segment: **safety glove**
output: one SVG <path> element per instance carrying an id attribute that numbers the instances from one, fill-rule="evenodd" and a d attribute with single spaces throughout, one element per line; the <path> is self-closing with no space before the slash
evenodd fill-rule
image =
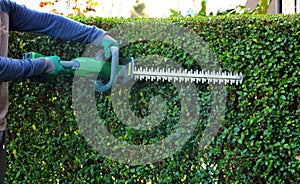
<path id="1" fill-rule="evenodd" d="M 104 54 L 105 58 L 110 58 L 111 56 L 111 49 L 110 51 L 111 46 L 115 46 L 119 48 L 119 43 L 113 38 L 107 34 L 106 33 L 102 39 L 101 38 L 100 44 L 103 48 L 104 50 Z"/>
<path id="2" fill-rule="evenodd" d="M 43 76 L 49 77 L 53 77 L 62 72 L 65 70 L 60 64 L 59 61 L 60 63 L 60 57 L 56 56 L 49 56 L 44 58 L 45 66 L 43 74 Z"/>

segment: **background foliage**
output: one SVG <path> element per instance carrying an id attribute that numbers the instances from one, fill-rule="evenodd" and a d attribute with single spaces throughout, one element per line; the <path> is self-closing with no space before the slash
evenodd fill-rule
<path id="1" fill-rule="evenodd" d="M 199 34 L 211 47 L 223 70 L 244 73 L 244 83 L 237 86 L 227 86 L 227 111 L 218 134 L 212 143 L 204 150 L 200 149 L 199 142 L 209 114 L 210 96 L 208 85 L 197 85 L 202 106 L 200 122 L 192 137 L 180 151 L 160 162 L 145 165 L 133 166 L 118 163 L 99 154 L 84 139 L 76 123 L 71 103 L 72 76 L 61 76 L 55 79 L 45 79 L 38 77 L 22 81 L 10 82 L 10 106 L 8 130 L 8 163 L 7 173 L 8 183 L 199 183 L 300 183 L 300 162 L 294 158 L 300 154 L 300 127 L 299 118 L 300 110 L 299 101 L 300 51 L 299 47 L 300 23 L 299 15 L 240 16 L 181 18 L 171 18 L 166 20 L 185 26 Z M 10 36 L 10 57 L 21 58 L 22 52 L 35 51 L 48 55 L 58 55 L 65 60 L 80 56 L 85 49 L 84 45 L 52 39 L 46 36 L 12 32 Z M 166 120 L 153 135 L 128 129 L 114 117 L 110 97 L 105 94 L 96 94 L 101 116 L 107 119 L 107 126 L 120 139 L 124 139 L 132 143 L 140 143 L 143 137 L 147 142 L 155 141 L 171 132 L 174 122 L 172 118 Z M 168 56 L 188 68 L 198 67 L 189 55 L 177 49 L 152 41 L 133 44 L 121 50 L 123 57 L 127 57 L 157 53 Z M 140 115 L 149 113 L 149 101 L 152 96 L 159 94 L 168 96 L 168 90 L 173 89 L 166 84 L 163 89 L 161 83 L 141 82 L 132 94 L 132 106 L 135 112 Z M 122 19 L 80 18 L 74 18 L 84 23 L 98 26 L 106 30 L 125 22 L 135 21 L 138 19 Z M 166 111 L 174 114 L 175 119 L 181 106 L 175 106 Z M 143 19 L 150 22 L 160 20 L 154 19 Z M 176 97 L 169 101 L 176 103 Z"/>

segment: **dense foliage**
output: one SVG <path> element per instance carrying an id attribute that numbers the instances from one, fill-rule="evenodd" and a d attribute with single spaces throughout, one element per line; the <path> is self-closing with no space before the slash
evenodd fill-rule
<path id="1" fill-rule="evenodd" d="M 10 83 L 10 106 L 8 130 L 8 150 L 7 177 L 8 183 L 208 183 L 300 183 L 300 162 L 294 158 L 300 154 L 300 105 L 300 89 L 299 84 L 300 68 L 300 15 L 270 15 L 266 16 L 245 16 L 151 19 L 126 19 L 76 18 L 76 20 L 112 31 L 114 38 L 119 36 L 113 28 L 123 24 L 129 25 L 141 21 L 153 26 L 157 22 L 171 22 L 181 25 L 201 36 L 211 49 L 213 54 L 223 70 L 244 73 L 244 82 L 239 85 L 226 85 L 226 112 L 221 118 L 221 125 L 215 138 L 209 145 L 202 149 L 201 141 L 203 132 L 209 120 L 212 104 L 212 85 L 196 84 L 199 104 L 199 118 L 197 126 L 186 143 L 172 155 L 154 163 L 135 165 L 117 162 L 99 153 L 84 138 L 82 129 L 77 123 L 72 104 L 72 76 L 60 76 L 54 79 L 47 79 L 39 77 Z M 112 102 L 112 98 L 108 93 L 94 94 L 99 114 L 112 134 L 119 139 L 134 144 L 150 144 L 158 141 L 175 131 L 182 107 L 176 87 L 172 83 L 142 81 L 134 84 L 130 93 L 130 109 L 138 118 L 151 114 L 152 97 L 157 96 L 165 100 L 164 119 L 154 129 L 140 130 L 128 126 L 117 117 Z M 40 35 L 11 32 L 10 37 L 10 57 L 21 58 L 23 52 L 34 51 L 49 55 L 58 55 L 66 61 L 83 54 L 88 46 L 54 39 Z M 182 67 L 190 69 L 204 69 L 209 62 L 200 67 L 196 61 L 197 57 L 179 47 L 165 42 L 141 39 L 141 41 L 121 45 L 121 58 L 132 57 L 139 58 L 143 56 L 159 55 L 179 63 Z M 186 38 L 186 47 L 195 51 L 194 45 L 190 43 L 193 38 Z M 119 29 L 119 35 L 129 30 Z M 91 128 L 97 126 L 91 120 Z M 82 98 L 86 91 L 82 88 Z M 92 131 L 88 127 L 86 131 Z"/>

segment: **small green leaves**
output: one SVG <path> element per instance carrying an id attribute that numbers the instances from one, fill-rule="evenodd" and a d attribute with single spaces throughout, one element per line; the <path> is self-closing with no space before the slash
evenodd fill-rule
<path id="1" fill-rule="evenodd" d="M 226 85 L 227 93 L 226 115 L 222 121 L 222 126 L 211 144 L 203 151 L 199 145 L 211 111 L 211 99 L 210 86 L 206 84 L 197 85 L 200 117 L 192 137 L 178 152 L 160 162 L 136 166 L 121 164 L 101 155 L 89 145 L 82 135 L 82 130 L 78 128 L 72 104 L 72 76 L 61 76 L 56 79 L 46 80 L 38 78 L 10 83 L 10 112 L 8 116 L 8 144 L 7 183 L 206 183 L 299 183 L 300 173 L 300 124 L 299 120 L 300 108 L 300 83 L 300 48 L 300 15 L 232 16 L 185 18 L 180 16 L 162 20 L 184 26 L 192 30 L 203 38 L 213 52 L 224 71 L 235 72 L 242 72 L 244 76 L 243 84 L 236 86 Z M 169 83 L 141 82 L 136 84 L 129 96 L 131 110 L 139 117 L 147 116 L 156 110 L 151 107 L 153 97 L 160 96 L 163 102 L 160 114 L 166 114 L 163 122 L 146 130 L 136 130 L 119 121 L 112 107 L 112 96 L 105 94 L 95 94 L 95 100 L 99 115 L 105 119 L 105 125 L 112 134 L 120 140 L 135 144 L 149 144 L 163 139 L 174 130 L 181 111 L 180 99 L 174 86 Z M 57 40 L 37 34 L 10 32 L 10 57 L 21 58 L 24 52 L 35 51 L 48 55 L 57 55 L 66 61 L 82 55 L 85 49 L 84 45 Z M 140 41 L 121 47 L 121 58 L 154 55 L 161 55 L 190 69 L 202 69 L 195 60 L 204 59 L 209 68 L 209 53 L 202 58 L 205 46 L 191 47 L 198 50 L 199 55 L 192 56 L 181 48 L 157 41 Z M 84 18 L 74 17 L 75 20 L 109 30 L 117 25 L 139 21 L 149 22 L 149 26 L 162 19 Z M 187 47 L 191 46 L 191 38 L 185 37 L 183 41 Z M 99 125 L 91 122 L 86 129 L 91 130 Z M 127 36 L 133 40 L 138 40 L 139 34 Z M 82 98 L 89 91 L 82 89 Z M 119 34 L 125 30 L 117 30 Z"/>

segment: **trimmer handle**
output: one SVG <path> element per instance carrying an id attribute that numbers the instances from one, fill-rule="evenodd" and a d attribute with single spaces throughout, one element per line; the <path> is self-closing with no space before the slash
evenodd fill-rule
<path id="1" fill-rule="evenodd" d="M 119 70 L 119 51 L 118 47 L 114 46 L 113 46 L 109 49 L 111 49 L 112 58 L 111 60 L 110 71 L 111 69 L 110 74 L 109 81 L 106 83 L 105 83 L 101 80 L 97 80 L 95 83 L 95 91 L 100 92 L 104 92 L 110 89 L 111 89 L 112 86 L 117 77 Z M 72 70 L 76 70 L 80 68 L 80 62 L 76 59 L 71 62 L 69 61 L 60 61 L 60 64 L 65 68 L 71 69 Z M 98 61 L 96 61 L 100 63 L 97 64 L 100 64 L 101 63 Z M 99 70 L 98 72 L 100 72 Z"/>
<path id="2" fill-rule="evenodd" d="M 111 62 L 100 61 L 96 59 L 92 58 L 84 57 L 80 57 L 76 58 L 71 61 L 61 61 L 59 62 L 66 70 L 59 74 L 66 74 L 75 73 L 80 76 L 87 77 L 95 77 L 95 74 L 99 74 L 101 79 L 97 79 L 95 83 L 95 91 L 100 92 L 104 92 L 110 89 L 113 85 L 116 79 L 119 72 L 127 79 L 132 78 L 132 73 L 134 62 L 132 57 L 125 65 L 119 65 L 119 48 L 115 46 L 111 46 L 111 52 L 112 56 L 111 58 Z M 47 57 L 43 55 L 35 52 L 31 52 L 23 54 L 23 59 L 27 59 L 29 58 L 34 59 L 36 58 Z M 110 80 L 104 83 L 103 80 Z"/>
<path id="3" fill-rule="evenodd" d="M 97 80 L 95 86 L 95 91 L 100 92 L 104 92 L 110 89 L 114 83 L 116 79 L 118 74 L 119 56 L 119 48 L 115 46 L 110 47 L 112 56 L 111 63 L 111 67 L 110 78 L 109 82 L 105 83 L 104 84 L 101 80 Z"/>

